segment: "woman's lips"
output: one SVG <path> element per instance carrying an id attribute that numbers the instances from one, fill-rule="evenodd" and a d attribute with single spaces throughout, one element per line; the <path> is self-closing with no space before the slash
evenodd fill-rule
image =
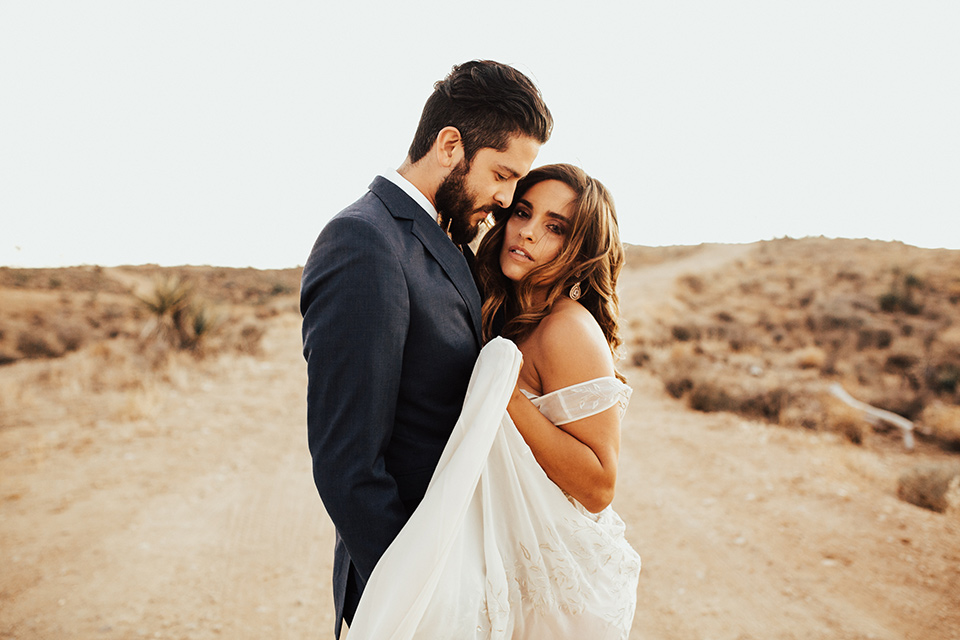
<path id="1" fill-rule="evenodd" d="M 511 246 L 508 250 L 508 254 L 518 260 L 533 261 L 533 257 L 519 246 Z"/>

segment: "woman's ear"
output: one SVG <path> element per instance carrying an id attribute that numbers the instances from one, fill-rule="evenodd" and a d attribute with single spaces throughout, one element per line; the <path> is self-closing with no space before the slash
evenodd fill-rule
<path id="1" fill-rule="evenodd" d="M 439 131 L 436 139 L 435 148 L 437 157 L 437 161 L 440 166 L 451 170 L 459 164 L 464 158 L 464 149 L 461 135 L 458 129 L 449 125 Z"/>

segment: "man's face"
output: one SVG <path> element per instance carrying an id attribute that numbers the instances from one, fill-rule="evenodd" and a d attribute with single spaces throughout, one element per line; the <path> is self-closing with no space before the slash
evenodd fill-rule
<path id="1" fill-rule="evenodd" d="M 525 136 L 513 136 L 503 152 L 490 148 L 483 148 L 477 151 L 470 163 L 463 160 L 447 175 L 438 188 L 435 197 L 435 202 L 440 218 L 441 225 L 448 229 L 452 239 L 457 244 L 467 244 L 475 238 L 481 223 L 497 206 L 504 208 L 510 206 L 517 183 L 530 170 L 541 145 L 533 139 Z"/>

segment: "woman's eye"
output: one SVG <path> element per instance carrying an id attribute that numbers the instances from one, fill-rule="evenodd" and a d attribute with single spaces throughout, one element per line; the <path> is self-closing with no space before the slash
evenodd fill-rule
<path id="1" fill-rule="evenodd" d="M 560 225 L 552 224 L 547 226 L 547 229 L 556 234 L 561 235 L 563 234 L 563 229 Z"/>
<path id="2" fill-rule="evenodd" d="M 514 211 L 514 215 L 521 218 L 525 218 L 529 217 L 529 213 L 521 209 L 517 209 Z"/>

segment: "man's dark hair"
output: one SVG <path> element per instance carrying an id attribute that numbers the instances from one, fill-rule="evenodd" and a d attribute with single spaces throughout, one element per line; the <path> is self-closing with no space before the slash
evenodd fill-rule
<path id="1" fill-rule="evenodd" d="M 549 139 L 553 126 L 553 119 L 538 89 L 528 77 L 508 65 L 486 60 L 468 62 L 453 67 L 449 75 L 434 85 L 434 91 L 425 104 L 415 136 L 408 152 L 410 161 L 415 163 L 427 154 L 441 129 L 448 126 L 456 127 L 461 135 L 466 159 L 468 164 L 480 148 L 492 148 L 498 151 L 505 151 L 511 137 L 518 135 L 527 136 L 543 144 Z"/>

